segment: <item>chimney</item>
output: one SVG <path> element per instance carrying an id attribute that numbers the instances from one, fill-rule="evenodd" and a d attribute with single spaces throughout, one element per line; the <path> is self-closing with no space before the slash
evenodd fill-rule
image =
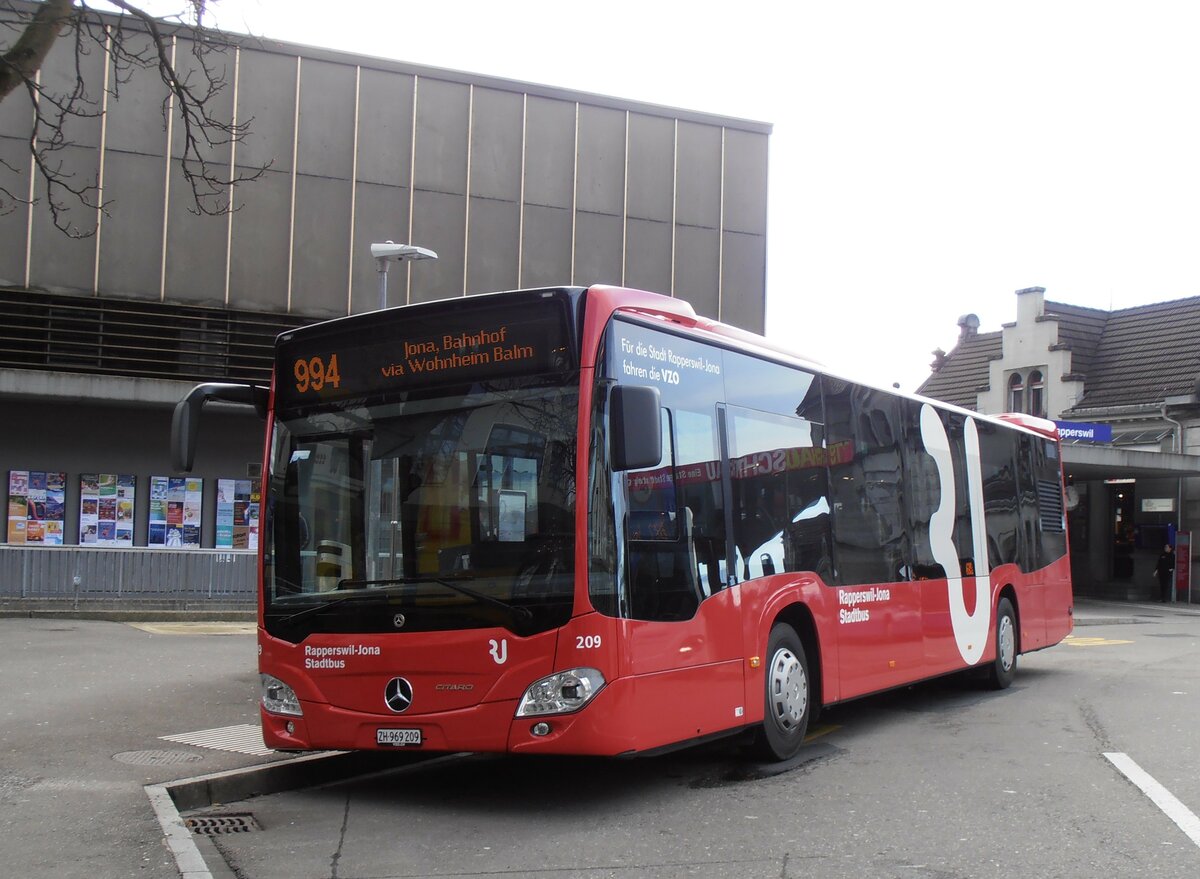
<path id="1" fill-rule="evenodd" d="M 941 371 L 947 361 L 946 354 L 942 349 L 938 348 L 931 352 L 934 356 L 934 360 L 929 367 L 934 374 Z"/>
<path id="2" fill-rule="evenodd" d="M 974 314 L 965 314 L 958 319 L 957 324 L 960 330 L 959 340 L 961 341 L 976 336 L 980 323 L 978 316 Z"/>

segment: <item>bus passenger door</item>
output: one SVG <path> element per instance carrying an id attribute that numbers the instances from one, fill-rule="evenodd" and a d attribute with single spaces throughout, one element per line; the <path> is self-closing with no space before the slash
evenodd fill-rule
<path id="1" fill-rule="evenodd" d="M 638 710 L 639 741 L 663 744 L 705 736 L 738 725 L 744 713 L 744 687 L 741 648 L 741 603 L 736 589 L 729 589 L 723 480 L 715 408 L 707 412 L 663 409 L 663 457 L 658 467 L 623 473 L 627 508 L 625 514 L 626 549 L 624 569 L 621 674 L 630 677 Z"/>

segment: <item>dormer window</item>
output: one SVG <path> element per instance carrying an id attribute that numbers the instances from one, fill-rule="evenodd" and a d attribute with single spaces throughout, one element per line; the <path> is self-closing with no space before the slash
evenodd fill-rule
<path id="1" fill-rule="evenodd" d="M 1028 379 L 1020 372 L 1012 373 L 1008 380 L 1008 411 L 1033 415 L 1039 417 L 1046 417 L 1045 381 L 1043 372 L 1038 368 L 1028 372 Z"/>
<path id="2" fill-rule="evenodd" d="M 1019 413 L 1024 411 L 1024 399 L 1025 387 L 1023 377 L 1020 373 L 1015 373 L 1010 376 L 1008 387 L 1008 409 L 1010 412 Z"/>
<path id="3" fill-rule="evenodd" d="M 1029 374 L 1028 387 L 1028 414 L 1040 417 L 1046 417 L 1044 380 L 1042 372 L 1035 370 Z"/>

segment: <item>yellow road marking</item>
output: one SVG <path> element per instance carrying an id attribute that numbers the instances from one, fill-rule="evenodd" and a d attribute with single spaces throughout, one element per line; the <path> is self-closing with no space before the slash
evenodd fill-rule
<path id="1" fill-rule="evenodd" d="M 840 729 L 840 725 L 825 725 L 819 727 L 812 731 L 808 732 L 805 738 L 805 742 L 809 742 L 811 741 Z"/>
<path id="2" fill-rule="evenodd" d="M 168 635 L 240 635 L 255 634 L 257 628 L 255 623 L 243 622 L 173 622 L 151 623 L 133 622 L 128 625 L 151 634 Z"/>
<path id="3" fill-rule="evenodd" d="M 1104 646 L 1126 644 L 1134 643 L 1132 640 L 1108 639 L 1101 637 L 1080 637 L 1073 635 L 1068 635 L 1063 642 L 1071 646 L 1081 647 Z"/>

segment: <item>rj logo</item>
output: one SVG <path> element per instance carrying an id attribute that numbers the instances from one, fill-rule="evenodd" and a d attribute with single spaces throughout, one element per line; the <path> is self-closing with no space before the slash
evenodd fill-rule
<path id="1" fill-rule="evenodd" d="M 490 648 L 489 651 L 496 664 L 501 665 L 505 663 L 507 659 L 507 640 L 503 639 L 499 642 L 493 639 L 489 641 Z"/>

